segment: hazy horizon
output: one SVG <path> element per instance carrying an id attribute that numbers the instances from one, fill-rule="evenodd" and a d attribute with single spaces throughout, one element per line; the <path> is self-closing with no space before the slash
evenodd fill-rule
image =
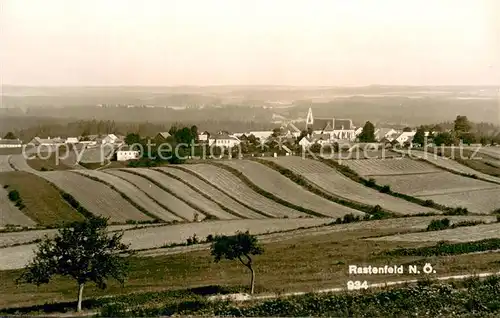
<path id="1" fill-rule="evenodd" d="M 2 0 L 0 4 L 0 82 L 1 86 L 68 87 L 198 87 L 223 86 L 324 87 L 405 86 L 500 86 L 500 1 L 482 0 L 395 1 L 340 0 L 310 1 L 224 1 L 168 0 L 124 1 Z"/>

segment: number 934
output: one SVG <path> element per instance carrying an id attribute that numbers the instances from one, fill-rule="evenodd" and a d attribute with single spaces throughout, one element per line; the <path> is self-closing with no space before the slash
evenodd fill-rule
<path id="1" fill-rule="evenodd" d="M 347 289 L 350 290 L 355 290 L 368 289 L 368 285 L 367 281 L 348 281 L 347 284 Z"/>

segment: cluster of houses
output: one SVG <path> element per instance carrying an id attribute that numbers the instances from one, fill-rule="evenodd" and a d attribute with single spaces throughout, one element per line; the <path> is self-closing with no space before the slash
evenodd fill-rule
<path id="1" fill-rule="evenodd" d="M 300 128 L 293 122 L 283 122 L 279 128 L 279 135 L 290 140 L 295 140 L 304 149 L 316 144 L 331 144 L 335 143 L 354 144 L 364 128 L 354 126 L 351 119 L 345 119 L 318 117 L 314 117 L 311 108 L 309 108 L 304 127 Z M 120 136 L 113 134 L 105 135 L 91 135 L 80 137 L 56 138 L 45 138 L 35 137 L 28 144 L 36 146 L 57 146 L 70 144 L 81 145 L 88 149 L 98 150 L 105 145 L 109 148 L 113 148 L 118 161 L 125 161 L 139 158 L 139 151 L 125 145 L 125 136 Z M 252 135 L 263 143 L 275 136 L 277 130 L 272 131 L 252 131 L 240 133 L 230 133 L 226 131 L 211 133 L 204 131 L 199 133 L 197 142 L 221 148 L 233 148 Z M 407 145 L 412 146 L 412 140 L 416 131 L 399 131 L 389 128 L 377 128 L 375 132 L 375 138 L 380 145 L 391 144 Z M 21 140 L 0 139 L 0 148 L 21 148 L 22 144 Z M 157 143 L 166 142 L 171 135 L 167 132 L 159 132 L 153 140 Z M 303 131 L 307 132 L 304 136 Z"/>

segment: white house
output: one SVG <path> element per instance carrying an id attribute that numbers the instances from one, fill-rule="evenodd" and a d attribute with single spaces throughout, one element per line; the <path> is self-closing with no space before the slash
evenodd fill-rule
<path id="1" fill-rule="evenodd" d="M 379 128 L 375 130 L 375 139 L 379 141 L 385 139 L 389 141 L 395 140 L 394 139 L 398 133 L 395 129 L 389 128 Z"/>
<path id="2" fill-rule="evenodd" d="M 129 147 L 123 147 L 116 151 L 117 159 L 117 161 L 126 161 L 131 160 L 138 159 L 140 155 L 140 152 L 137 150 L 132 149 Z"/>
<path id="3" fill-rule="evenodd" d="M 301 149 L 306 149 L 315 143 L 312 137 L 310 136 L 305 136 L 299 141 L 299 145 L 303 148 Z"/>
<path id="4" fill-rule="evenodd" d="M 411 142 L 416 133 L 417 132 L 414 131 L 410 132 L 403 132 L 396 138 L 394 139 L 401 145 L 405 144 L 403 143 Z"/>
<path id="5" fill-rule="evenodd" d="M 120 143 L 120 139 L 114 134 L 108 134 L 101 140 L 102 144 L 111 144 Z"/>
<path id="6" fill-rule="evenodd" d="M 54 146 L 61 145 L 65 143 L 65 140 L 64 140 L 59 137 L 57 137 L 53 138 L 49 137 L 45 139 L 37 137 L 34 137 L 29 143 L 29 144 L 37 146 Z"/>
<path id="7" fill-rule="evenodd" d="M 204 131 L 198 134 L 198 141 L 200 142 L 204 142 L 204 143 L 208 142 L 208 141 L 210 134 L 206 131 Z"/>
<path id="8" fill-rule="evenodd" d="M 208 140 L 209 146 L 213 145 L 218 147 L 231 148 L 235 146 L 240 144 L 241 142 L 237 137 L 226 134 L 215 134 L 217 135 L 210 136 Z"/>
<path id="9" fill-rule="evenodd" d="M 21 148 L 22 146 L 22 142 L 18 139 L 1 139 L 0 137 L 0 148 Z"/>
<path id="10" fill-rule="evenodd" d="M 68 137 L 65 142 L 67 144 L 74 144 L 79 142 L 79 139 L 76 137 Z"/>

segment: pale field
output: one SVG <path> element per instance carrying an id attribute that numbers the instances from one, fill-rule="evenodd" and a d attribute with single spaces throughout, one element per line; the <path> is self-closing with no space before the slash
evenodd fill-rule
<path id="1" fill-rule="evenodd" d="M 401 175 L 395 176 L 379 176 L 375 178 L 378 185 L 389 185 L 393 191 L 416 196 L 422 196 L 442 194 L 453 193 L 477 190 L 500 189 L 498 185 L 483 181 L 457 175 L 449 172 L 444 171 L 439 173 L 415 175 L 409 175 L 405 176 Z"/>
<path id="2" fill-rule="evenodd" d="M 231 214 L 223 210 L 219 205 L 203 196 L 196 191 L 190 188 L 183 183 L 160 172 L 151 169 L 139 168 L 135 168 L 127 171 L 131 171 L 154 181 L 159 184 L 164 188 L 167 189 L 179 198 L 186 202 L 189 202 L 190 205 L 205 213 L 205 215 L 212 215 L 217 217 L 220 219 L 230 219 L 234 217 Z"/>
<path id="3" fill-rule="evenodd" d="M 493 238 L 500 238 L 500 223 L 494 223 L 492 224 L 488 224 L 465 227 L 461 227 L 439 231 L 435 231 L 416 233 L 411 233 L 399 235 L 393 235 L 376 238 L 371 238 L 370 240 L 398 241 L 413 242 L 433 241 L 432 242 L 440 241 L 461 242 L 476 241 Z"/>
<path id="4" fill-rule="evenodd" d="M 13 171 L 13 170 L 9 163 L 9 159 L 10 155 L 0 155 L 0 173 L 3 172 Z"/>
<path id="5" fill-rule="evenodd" d="M 96 178 L 115 187 L 117 191 L 125 195 L 136 204 L 157 217 L 165 221 L 182 220 L 179 217 L 169 212 L 159 205 L 133 184 L 119 177 L 99 171 L 91 170 L 77 170 L 79 174 Z"/>
<path id="6" fill-rule="evenodd" d="M 0 187 L 0 227 L 10 224 L 12 225 L 33 226 L 37 224 L 27 216 L 20 210 L 16 207 L 15 207 L 14 203 L 9 200 L 8 195 L 8 190 L 4 189 L 2 184 Z"/>
<path id="7" fill-rule="evenodd" d="M 291 156 L 286 157 L 274 158 L 265 159 L 282 166 L 303 177 L 310 182 L 332 195 L 356 202 L 373 206 L 378 205 L 390 211 L 403 215 L 407 215 L 423 213 L 440 213 L 439 211 L 425 207 L 385 194 L 379 192 L 356 182 L 343 175 L 339 172 L 320 161 Z"/>
<path id="8" fill-rule="evenodd" d="M 162 216 L 162 218 L 173 219 L 172 213 L 177 216 L 177 219 L 192 221 L 195 214 L 197 214 L 200 220 L 205 218 L 204 214 L 190 206 L 176 197 L 157 186 L 149 180 L 135 174 L 126 172 L 127 170 L 122 171 L 117 169 L 106 169 L 105 172 L 124 179 L 135 185 L 137 187 L 142 191 L 150 196 L 165 207 L 172 212 Z"/>
<path id="9" fill-rule="evenodd" d="M 468 191 L 449 194 L 438 195 L 420 196 L 423 199 L 435 200 L 435 201 L 450 207 L 462 207 L 466 208 L 471 212 L 487 214 L 495 210 L 500 209 L 500 187 L 488 190 L 484 190 Z"/>
<path id="10" fill-rule="evenodd" d="M 208 234 L 230 235 L 234 234 L 238 231 L 249 231 L 253 234 L 263 234 L 269 232 L 292 230 L 301 227 L 319 226 L 333 221 L 333 219 L 325 218 L 304 218 L 302 219 L 271 219 L 251 220 L 247 219 L 218 221 L 211 221 L 161 226 L 126 231 L 122 241 L 127 244 L 130 244 L 130 248 L 135 250 L 142 249 L 158 248 L 166 244 L 179 243 L 183 243 L 195 234 L 198 238 L 204 240 Z M 14 269 L 25 267 L 33 257 L 36 244 L 28 244 L 19 246 L 7 247 L 0 249 L 0 270 Z"/>
<path id="11" fill-rule="evenodd" d="M 373 176 L 417 174 L 440 172 L 441 170 L 427 163 L 407 158 L 403 158 L 399 159 L 375 159 L 342 161 L 341 163 L 347 166 L 362 176 Z"/>
<path id="12" fill-rule="evenodd" d="M 195 188 L 198 192 L 203 193 L 208 196 L 214 201 L 224 206 L 229 209 L 242 218 L 247 218 L 256 219 L 263 218 L 263 216 L 244 206 L 239 203 L 224 193 L 220 191 L 208 183 L 191 174 L 179 169 L 167 167 L 162 167 L 161 170 L 172 175 L 177 177 L 183 180 L 187 184 Z"/>
<path id="13" fill-rule="evenodd" d="M 72 172 L 58 171 L 52 171 L 37 174 L 55 185 L 59 188 L 70 194 L 85 208 L 94 214 L 109 217 L 111 222 L 124 222 L 128 220 L 146 221 L 153 219 L 141 212 L 131 204 L 124 199 L 119 193 L 113 190 L 106 185 L 102 183 L 77 174 Z"/>
<path id="14" fill-rule="evenodd" d="M 45 229 L 43 230 L 32 230 L 24 231 L 4 232 L 0 233 L 0 248 L 7 247 L 13 245 L 22 244 L 26 244 L 34 241 L 35 240 L 44 238 L 46 235 L 52 237 L 58 231 L 55 229 Z M 111 225 L 107 228 L 112 232 L 116 231 L 129 230 L 139 228 L 146 228 L 162 226 L 166 226 L 166 224 L 144 224 L 136 225 L 132 224 L 118 225 Z"/>
<path id="15" fill-rule="evenodd" d="M 310 217 L 306 214 L 295 210 L 280 204 L 259 194 L 253 190 L 232 173 L 224 169 L 212 165 L 204 164 L 194 164 L 190 165 L 182 165 L 183 168 L 193 172 L 208 182 L 234 199 L 270 217 L 282 218 L 285 217 L 291 218 Z"/>
<path id="16" fill-rule="evenodd" d="M 328 217 L 341 217 L 349 213 L 361 215 L 360 211 L 335 203 L 306 190 L 302 187 L 284 176 L 280 173 L 266 166 L 256 162 L 247 160 L 233 160 L 231 161 L 221 161 L 221 163 L 237 170 L 240 172 L 259 188 L 270 193 L 283 200 L 298 206 L 311 210 Z"/>

